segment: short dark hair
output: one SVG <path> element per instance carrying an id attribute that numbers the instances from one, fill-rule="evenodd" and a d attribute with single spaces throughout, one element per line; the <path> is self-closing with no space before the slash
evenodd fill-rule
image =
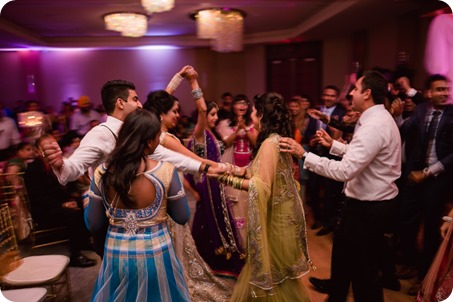
<path id="1" fill-rule="evenodd" d="M 101 90 L 101 95 L 102 103 L 104 107 L 106 112 L 108 115 L 112 114 L 115 109 L 116 100 L 119 98 L 126 100 L 129 96 L 129 90 L 136 90 L 135 85 L 130 82 L 122 80 L 113 80 L 106 82 L 103 86 Z"/>
<path id="2" fill-rule="evenodd" d="M 144 109 L 155 113 L 158 116 L 165 114 L 174 106 L 175 102 L 178 102 L 177 98 L 176 98 L 164 90 L 158 90 L 149 93 L 146 101 L 143 105 Z"/>
<path id="3" fill-rule="evenodd" d="M 365 72 L 363 77 L 362 84 L 362 93 L 367 89 L 371 89 L 371 95 L 375 104 L 382 104 L 385 102 L 385 98 L 388 90 L 387 87 L 387 82 L 383 75 L 379 72 L 372 70 Z"/>
<path id="4" fill-rule="evenodd" d="M 29 142 L 21 142 L 16 146 L 15 150 L 16 148 L 16 152 L 17 152 L 24 149 L 28 146 L 32 146 L 33 148 L 33 144 Z"/>
<path id="5" fill-rule="evenodd" d="M 448 78 L 445 76 L 441 74 L 432 74 L 434 75 L 430 75 L 425 81 L 425 89 L 428 90 L 430 89 L 433 82 L 438 81 L 445 81 L 450 82 Z"/>
<path id="6" fill-rule="evenodd" d="M 231 97 L 232 99 L 233 95 L 229 92 L 226 92 L 222 94 L 221 97 L 223 99 L 227 97 Z"/>
<path id="7" fill-rule="evenodd" d="M 340 92 L 339 88 L 337 86 L 333 85 L 329 85 L 325 86 L 323 90 L 330 89 L 335 90 L 338 97 L 340 93 Z"/>

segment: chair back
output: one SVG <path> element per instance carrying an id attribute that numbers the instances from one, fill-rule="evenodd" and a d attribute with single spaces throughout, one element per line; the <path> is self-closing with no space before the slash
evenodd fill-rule
<path id="1" fill-rule="evenodd" d="M 0 173 L 0 201 L 8 204 L 17 240 L 21 241 L 29 237 L 31 242 L 33 239 L 33 229 L 34 227 L 30 209 L 30 205 L 26 188 L 24 183 L 23 172 L 17 173 Z"/>
<path id="2" fill-rule="evenodd" d="M 17 243 L 15 235 L 15 231 L 12 222 L 11 217 L 8 206 L 5 202 L 0 205 L 0 277 L 8 273 L 13 270 L 19 265 L 20 257 L 20 252 Z"/>

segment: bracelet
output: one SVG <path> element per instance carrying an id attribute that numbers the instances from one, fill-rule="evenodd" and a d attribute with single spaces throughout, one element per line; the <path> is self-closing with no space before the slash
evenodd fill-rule
<path id="1" fill-rule="evenodd" d="M 179 86 L 183 80 L 183 77 L 178 73 L 176 74 L 175 74 L 167 86 L 170 90 L 175 91 Z"/>
<path id="2" fill-rule="evenodd" d="M 219 176 L 218 177 L 217 179 L 219 183 L 225 184 L 226 183 L 226 179 L 228 175 L 229 174 L 225 173 Z"/>
<path id="3" fill-rule="evenodd" d="M 204 168 L 203 171 L 203 173 L 207 173 L 209 169 L 209 168 L 211 165 L 207 163 Z"/>
<path id="4" fill-rule="evenodd" d="M 244 179 L 245 178 L 237 177 L 233 176 L 228 174 L 229 173 L 225 173 L 221 175 L 217 178 L 218 182 L 238 190 L 242 190 L 243 189 L 242 187 Z"/>
<path id="5" fill-rule="evenodd" d="M 443 216 L 442 219 L 444 222 L 452 222 L 453 221 L 453 217 L 447 216 Z"/>
<path id="6" fill-rule="evenodd" d="M 193 99 L 196 100 L 197 100 L 203 97 L 203 93 L 201 89 L 202 88 L 199 88 L 195 89 L 191 91 Z"/>

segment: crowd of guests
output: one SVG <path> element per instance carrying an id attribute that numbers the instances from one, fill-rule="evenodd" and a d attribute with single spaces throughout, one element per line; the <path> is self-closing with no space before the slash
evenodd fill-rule
<path id="1" fill-rule="evenodd" d="M 451 118 L 452 104 L 450 94 L 450 80 L 442 75 L 432 75 L 428 77 L 422 90 L 417 90 L 411 87 L 409 77 L 397 72 L 394 77 L 387 77 L 386 90 L 382 103 L 392 117 L 399 130 L 396 135 L 391 135 L 393 140 L 401 141 L 401 158 L 397 163 L 389 159 L 381 163 L 387 166 L 383 176 L 373 175 L 373 179 L 364 179 L 361 188 L 364 192 L 348 192 L 348 185 L 360 176 L 354 174 L 352 179 L 347 177 L 348 167 L 337 167 L 332 161 L 329 166 L 330 172 L 324 172 L 301 161 L 308 171 L 308 180 L 301 177 L 300 181 L 305 181 L 307 188 L 305 199 L 312 210 L 315 221 L 311 228 L 316 229 L 322 227 L 315 235 L 322 236 L 335 230 L 332 263 L 332 279 L 324 280 L 311 277 L 310 281 L 318 291 L 329 293 L 333 302 L 342 290 L 338 287 L 339 281 L 333 279 L 338 272 L 334 267 L 335 259 L 345 251 L 336 252 L 346 230 L 351 234 L 358 231 L 346 228 L 345 223 L 358 227 L 353 221 L 346 220 L 346 213 L 351 205 L 350 197 L 355 195 L 364 196 L 370 187 L 377 188 L 381 179 L 389 178 L 396 164 L 400 165 L 398 176 L 395 180 L 397 190 L 393 194 L 394 208 L 386 211 L 395 214 L 384 219 L 393 223 L 380 231 L 382 239 L 380 246 L 374 248 L 379 254 L 367 253 L 368 257 L 374 257 L 378 259 L 373 270 L 377 279 L 372 281 L 392 290 L 400 290 L 400 279 L 408 279 L 416 277 L 416 281 L 408 291 L 409 296 L 420 294 L 418 298 L 428 302 L 436 294 L 431 287 L 430 298 L 419 298 L 424 295 L 420 290 L 423 281 L 431 265 L 441 242 L 439 229 L 442 224 L 442 218 L 452 206 L 453 197 L 447 186 L 453 178 L 452 162 L 453 156 L 453 122 Z M 353 167 L 359 164 L 364 155 L 368 161 L 374 157 L 370 147 L 362 147 L 357 154 L 353 154 L 352 148 L 359 139 L 359 128 L 365 123 L 354 99 L 354 90 L 350 93 L 352 104 L 346 98 L 342 101 L 339 89 L 333 86 L 326 86 L 323 90 L 320 104 L 300 114 L 302 106 L 294 104 L 299 97 L 293 98 L 290 103 L 294 127 L 304 134 L 302 139 L 297 137 L 298 131 L 293 131 L 295 141 L 301 141 L 307 151 L 336 161 L 340 160 L 333 151 L 337 148 L 334 141 L 350 143 L 347 151 L 354 156 L 349 163 L 344 158 L 340 161 Z M 353 273 L 349 276 L 339 275 L 344 279 L 352 281 L 355 299 L 359 301 L 363 299 L 360 288 L 364 288 L 362 283 L 365 271 L 358 270 L 357 275 Z M 438 284 L 452 288 L 451 275 L 445 273 L 450 270 L 449 255 L 442 261 L 443 279 Z M 374 246 L 363 237 L 371 238 L 370 234 L 362 233 L 365 225 L 361 225 L 360 233 L 347 245 L 352 246 L 357 242 L 364 246 Z M 369 134 L 370 138 L 376 142 L 385 132 L 385 119 L 381 118 L 376 128 L 381 133 Z M 349 255 L 356 255 L 348 260 L 345 265 L 354 268 L 361 258 L 357 251 L 365 249 L 359 246 Z M 376 212 L 379 196 L 369 196 Z M 422 226 L 423 232 L 421 249 L 418 242 L 419 231 Z M 362 301 L 380 301 L 375 292 L 374 298 L 369 297 Z M 369 266 L 369 263 L 362 263 L 362 268 Z M 339 176 L 334 173 L 339 171 L 345 174 Z M 363 219 L 373 219 L 368 214 Z M 434 278 L 439 278 L 431 274 L 431 284 Z M 393 149 L 394 154 L 400 151 Z"/>
<path id="2" fill-rule="evenodd" d="M 60 143 L 64 156 L 70 156 L 78 146 L 85 133 L 95 126 L 103 121 L 102 115 L 92 109 L 92 105 L 88 97 L 82 96 L 74 104 L 64 103 L 61 111 L 58 115 L 49 107 L 44 112 L 40 110 L 38 101 L 26 101 L 22 109 L 18 107 L 13 110 L 0 106 L 0 126 L 2 134 L 0 138 L 2 148 L 0 152 L 1 169 L 4 175 L 2 181 L 2 195 L 7 197 L 8 186 L 14 186 L 14 198 L 8 201 L 16 232 L 16 237 L 19 242 L 28 243 L 33 240 L 33 230 L 43 229 L 62 226 L 66 226 L 65 235 L 69 240 L 71 253 L 71 266 L 86 267 L 96 265 L 95 261 L 84 256 L 81 251 L 90 247 L 90 234 L 85 226 L 83 219 L 83 213 L 82 194 L 89 184 L 89 179 L 84 174 L 77 180 L 66 185 L 61 185 L 55 177 L 51 167 L 44 161 L 40 145 L 55 142 Z"/>
<path id="3" fill-rule="evenodd" d="M 88 97 L 80 97 L 75 114 L 67 104 L 59 117 L 42 113 L 38 127 L 27 119 L 31 114 L 18 114 L 17 125 L 12 118 L 2 117 L 6 130 L 19 126 L 22 131 L 11 131 L 9 148 L 16 150 L 16 156 L 5 163 L 4 173 L 22 173 L 28 197 L 11 205 L 13 215 L 30 220 L 30 215 L 39 225 L 60 224 L 67 226 L 70 240 L 72 266 L 90 266 L 96 263 L 79 252 L 91 245 L 103 259 L 91 301 L 120 300 L 145 301 L 158 294 L 163 301 L 246 301 L 257 298 L 267 301 L 310 301 L 310 295 L 299 279 L 313 267 L 309 254 L 304 210 L 310 208 L 314 221 L 310 228 L 317 229 L 317 237 L 334 232 L 331 279 L 309 278 L 316 290 L 329 294 L 329 301 L 345 301 L 351 282 L 355 301 L 383 301 L 382 287 L 400 291 L 399 279 L 417 277 L 417 281 L 408 292 L 424 302 L 451 290 L 452 280 L 450 248 L 451 222 L 442 223 L 442 215 L 453 216 L 448 209 L 453 198 L 447 187 L 453 177 L 453 108 L 450 97 L 450 80 L 441 75 L 430 75 L 423 90 L 419 91 L 411 87 L 409 77 L 399 74 L 393 77 L 374 71 L 353 75 L 343 91 L 332 85 L 324 86 L 318 103 L 303 94 L 285 101 L 279 93 L 269 92 L 249 98 L 242 94 L 223 93 L 220 102 L 206 101 L 198 81 L 198 74 L 192 66 L 184 66 L 171 80 L 165 89 L 150 92 L 142 104 L 133 83 L 121 80 L 108 81 L 100 91 L 104 112 L 93 111 Z M 196 110 L 191 116 L 180 116 L 181 105 L 173 93 L 184 79 L 189 82 Z M 187 224 L 190 216 L 185 191 L 195 196 L 196 204 L 192 228 Z M 16 236 L 21 240 L 27 237 L 26 227 L 16 225 Z M 417 245 L 418 231 L 423 223 L 423 247 Z M 441 240 L 440 226 L 445 240 L 434 262 Z M 224 278 L 237 279 L 234 288 Z"/>

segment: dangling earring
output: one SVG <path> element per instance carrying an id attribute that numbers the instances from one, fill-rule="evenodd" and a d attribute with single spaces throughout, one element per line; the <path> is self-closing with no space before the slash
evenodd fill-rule
<path id="1" fill-rule="evenodd" d="M 262 126 L 261 125 L 261 118 L 259 121 L 258 127 L 258 131 L 261 131 Z"/>

